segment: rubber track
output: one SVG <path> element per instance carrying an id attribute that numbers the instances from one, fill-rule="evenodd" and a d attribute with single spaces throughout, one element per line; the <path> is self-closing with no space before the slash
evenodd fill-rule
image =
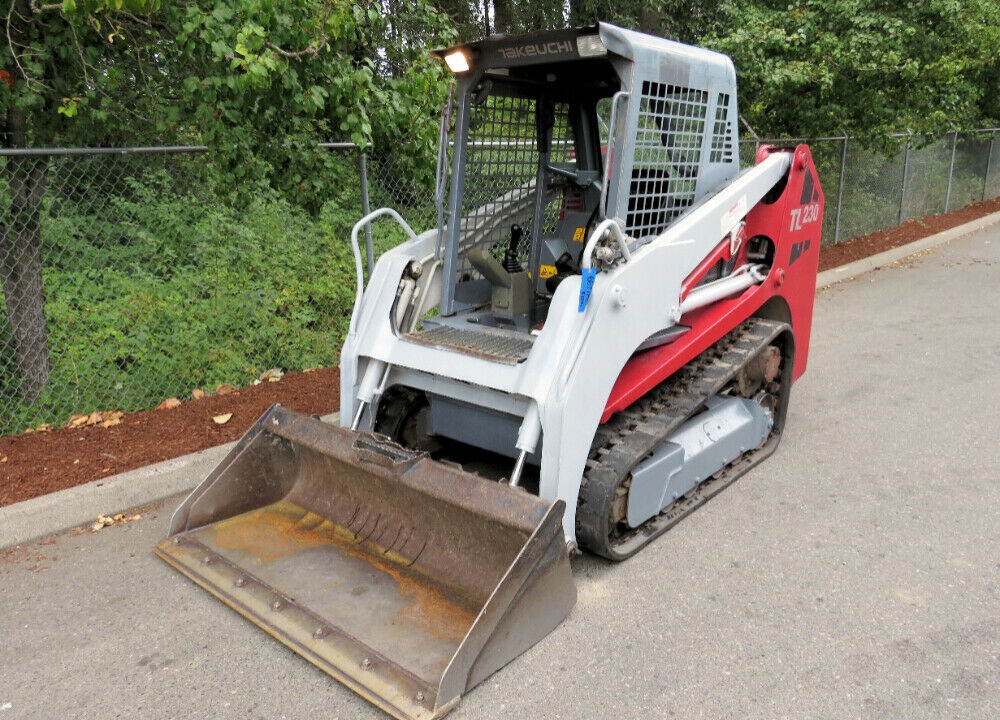
<path id="1" fill-rule="evenodd" d="M 761 447 L 745 454 L 638 528 L 616 535 L 611 520 L 613 504 L 627 502 L 627 492 L 632 470 L 703 406 L 706 399 L 721 392 L 736 376 L 742 367 L 783 333 L 791 330 L 787 324 L 761 318 L 751 318 L 744 322 L 633 405 L 616 414 L 597 430 L 581 485 L 576 518 L 578 543 L 592 552 L 616 560 L 626 559 L 672 526 L 774 451 L 781 434 L 774 431 Z M 780 383 L 780 392 L 786 396 L 790 388 L 790 368 L 785 367 Z M 779 413 L 788 404 L 779 398 Z M 782 423 L 776 417 L 776 428 Z"/>

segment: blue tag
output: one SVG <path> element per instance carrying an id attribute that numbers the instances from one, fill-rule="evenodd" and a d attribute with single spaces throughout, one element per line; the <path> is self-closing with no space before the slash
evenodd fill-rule
<path id="1" fill-rule="evenodd" d="M 597 268 L 583 268 L 582 272 L 579 301 L 578 312 L 582 313 L 586 309 L 596 278 Z"/>

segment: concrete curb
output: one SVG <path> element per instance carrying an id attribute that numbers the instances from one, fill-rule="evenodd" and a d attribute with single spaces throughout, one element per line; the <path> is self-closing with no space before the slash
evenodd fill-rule
<path id="1" fill-rule="evenodd" d="M 237 443 L 232 442 L 194 453 L 4 507 L 0 507 L 0 549 L 20 545 L 45 536 L 92 522 L 101 514 L 111 515 L 155 502 L 189 491 L 209 473 Z M 339 412 L 322 417 L 325 422 L 338 423 Z"/>
<path id="2" fill-rule="evenodd" d="M 154 502 L 190 489 L 214 467 L 236 443 L 232 442 L 199 452 L 176 458 L 0 508 L 0 549 L 20 544 L 63 530 L 94 521 L 99 514 L 110 515 Z"/>
<path id="3" fill-rule="evenodd" d="M 100 514 L 109 515 L 162 500 L 190 490 L 216 466 L 235 443 L 223 445 L 5 507 L 0 507 L 0 549 L 26 543 L 44 536 L 91 522 Z M 999 212 L 929 237 L 819 274 L 817 281 L 817 290 L 857 277 L 874 269 L 903 259 L 1000 222 Z M 324 417 L 325 421 L 337 423 L 338 413 Z"/>

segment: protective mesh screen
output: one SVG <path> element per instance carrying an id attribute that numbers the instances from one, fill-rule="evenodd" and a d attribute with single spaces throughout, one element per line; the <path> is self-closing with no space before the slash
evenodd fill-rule
<path id="1" fill-rule="evenodd" d="M 715 163 L 727 163 L 732 162 L 734 156 L 733 129 L 729 116 L 729 94 L 719 93 L 714 122 L 709 162 Z"/>
<path id="2" fill-rule="evenodd" d="M 657 234 L 694 201 L 708 107 L 708 92 L 699 90 L 644 80 L 641 93 L 625 231 L 637 238 Z M 716 116 L 716 127 L 721 122 Z"/>
<path id="3" fill-rule="evenodd" d="M 539 158 L 536 141 L 535 99 L 494 95 L 472 108 L 466 159 L 461 225 L 461 237 L 458 270 L 460 276 L 472 276 L 474 272 L 464 254 L 471 248 L 477 246 L 489 246 L 495 257 L 502 260 L 510 241 L 512 224 L 520 224 L 524 231 L 524 239 L 518 249 L 520 258 L 523 262 L 528 256 L 532 234 Z M 566 104 L 555 104 L 549 163 L 571 163 L 573 149 Z M 542 230 L 553 227 L 558 217 L 560 198 L 553 197 L 547 201 Z"/>

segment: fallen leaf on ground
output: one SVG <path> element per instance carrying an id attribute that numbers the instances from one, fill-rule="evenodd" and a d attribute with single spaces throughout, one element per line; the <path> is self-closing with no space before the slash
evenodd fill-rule
<path id="1" fill-rule="evenodd" d="M 105 515 L 100 514 L 97 519 L 91 526 L 92 530 L 96 532 L 106 527 L 114 524 L 114 519 Z"/>
<path id="2" fill-rule="evenodd" d="M 201 399 L 206 397 L 206 393 L 200 389 L 196 389 L 192 391 L 192 399 Z"/>
<path id="3" fill-rule="evenodd" d="M 138 520 L 142 518 L 141 514 L 130 515 L 126 513 L 118 513 L 113 516 L 99 515 L 97 519 L 91 526 L 92 532 L 96 532 L 106 527 L 116 524 L 122 524 Z"/>
<path id="4" fill-rule="evenodd" d="M 264 372 L 259 379 L 262 382 L 276 382 L 282 378 L 284 374 L 282 370 L 278 368 L 273 368 Z"/>
<path id="5" fill-rule="evenodd" d="M 0 456 L 0 463 L 6 463 L 8 460 L 8 456 L 6 455 L 2 455 L 4 456 Z"/>
<path id="6" fill-rule="evenodd" d="M 236 391 L 236 389 L 233 385 L 229 384 L 219 384 L 216 389 L 216 393 L 219 395 L 225 395 L 230 394 Z"/>
<path id="7" fill-rule="evenodd" d="M 182 404 L 180 400 L 175 397 L 172 397 L 167 399 L 162 402 L 157 406 L 156 410 L 170 409 L 178 407 Z"/>
<path id="8" fill-rule="evenodd" d="M 99 425 L 104 428 L 108 428 L 119 424 L 124 415 L 122 411 L 108 411 L 106 412 L 93 412 L 89 414 L 75 414 L 71 416 L 65 427 L 70 428 L 79 428 L 95 426 Z"/>
<path id="9" fill-rule="evenodd" d="M 227 413 L 213 416 L 213 420 L 217 425 L 222 425 L 228 422 L 232 417 L 234 413 Z"/>
<path id="10" fill-rule="evenodd" d="M 120 424 L 124 415 L 124 413 L 120 411 L 112 411 L 114 412 L 102 413 L 103 420 L 100 424 L 101 427 L 106 429 Z"/>

